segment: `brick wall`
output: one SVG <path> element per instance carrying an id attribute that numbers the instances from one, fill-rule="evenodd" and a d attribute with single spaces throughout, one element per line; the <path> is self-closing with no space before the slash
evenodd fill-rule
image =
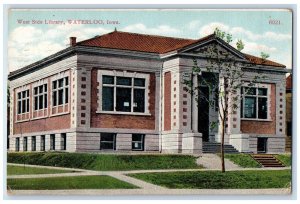
<path id="1" fill-rule="evenodd" d="M 98 106 L 97 99 L 97 95 L 98 91 L 97 88 L 98 84 L 97 79 L 97 74 L 98 70 L 93 68 L 91 76 L 91 128 L 115 128 L 138 129 L 146 129 L 155 130 L 155 97 L 156 91 L 155 89 L 156 85 L 155 74 L 150 74 L 150 79 L 149 90 L 150 88 L 149 97 L 149 108 L 151 116 L 146 116 L 126 115 L 110 114 L 96 113 Z"/>
<path id="2" fill-rule="evenodd" d="M 64 115 L 47 118 L 17 123 L 15 123 L 14 128 L 14 134 L 28 133 L 32 132 L 36 132 L 49 131 L 53 130 L 66 129 L 70 128 L 70 114 L 66 114 L 68 115 Z"/>
<path id="3" fill-rule="evenodd" d="M 271 84 L 271 89 L 270 114 L 271 121 L 252 121 L 242 120 L 241 123 L 241 131 L 242 133 L 261 134 L 276 134 L 276 88 L 275 84 Z"/>
<path id="4" fill-rule="evenodd" d="M 171 128 L 171 72 L 166 72 L 164 75 L 164 130 L 170 130 Z"/>

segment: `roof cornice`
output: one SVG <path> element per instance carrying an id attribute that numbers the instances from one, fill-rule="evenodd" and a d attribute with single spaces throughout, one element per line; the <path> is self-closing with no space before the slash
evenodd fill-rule
<path id="1" fill-rule="evenodd" d="M 161 60 L 161 59 L 157 53 L 151 53 L 134 51 L 115 49 L 97 47 L 83 46 L 75 46 L 73 47 L 69 47 L 56 53 L 49 56 L 29 65 L 15 71 L 9 73 L 8 78 L 8 79 L 12 79 L 16 77 L 26 73 L 37 68 L 42 67 L 50 63 L 66 57 L 71 56 L 75 54 L 83 54 L 104 55 L 111 55 L 128 57 L 135 58 L 140 58 L 157 60 Z"/>

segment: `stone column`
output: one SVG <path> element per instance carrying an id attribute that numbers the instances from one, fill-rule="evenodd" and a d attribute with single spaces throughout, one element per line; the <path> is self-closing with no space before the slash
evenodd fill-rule
<path id="1" fill-rule="evenodd" d="M 45 135 L 45 151 L 50 151 L 50 135 L 48 134 L 49 135 Z"/>
<path id="2" fill-rule="evenodd" d="M 31 141 L 32 143 L 32 138 L 33 137 L 29 136 L 27 138 L 27 151 L 32 151 L 32 146 Z"/>
<path id="3" fill-rule="evenodd" d="M 119 151 L 117 150 L 126 151 L 131 151 L 132 147 L 131 143 L 132 141 L 132 134 L 121 134 L 121 133 L 116 135 L 116 150 Z"/>
<path id="4" fill-rule="evenodd" d="M 191 112 L 192 116 L 192 132 L 198 132 L 198 105 L 196 100 L 197 96 L 197 93 L 194 93 L 192 99 L 191 104 L 192 102 L 192 108 Z M 192 77 L 193 79 L 193 90 L 195 90 L 195 89 L 198 85 L 198 75 L 194 74 Z"/>
<path id="5" fill-rule="evenodd" d="M 36 151 L 41 151 L 41 136 L 36 136 Z"/>
<path id="6" fill-rule="evenodd" d="M 59 151 L 62 150 L 61 143 L 61 134 L 59 133 L 57 134 L 55 134 L 55 151 Z"/>

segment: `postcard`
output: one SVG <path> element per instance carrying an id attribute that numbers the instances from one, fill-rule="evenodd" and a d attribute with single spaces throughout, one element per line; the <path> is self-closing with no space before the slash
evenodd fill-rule
<path id="1" fill-rule="evenodd" d="M 284 9 L 118 9 L 9 9 L 8 14 L 8 89 L 7 178 L 7 192 L 12 198 L 17 195 L 199 195 L 286 195 L 291 193 L 292 183 L 291 159 L 292 133 L 292 74 L 293 10 Z"/>

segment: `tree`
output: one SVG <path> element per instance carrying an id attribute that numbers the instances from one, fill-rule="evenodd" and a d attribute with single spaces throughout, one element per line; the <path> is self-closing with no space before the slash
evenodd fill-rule
<path id="1" fill-rule="evenodd" d="M 244 63 L 238 62 L 232 53 L 224 49 L 221 49 L 217 42 L 208 46 L 205 53 L 203 53 L 207 59 L 207 64 L 203 67 L 199 67 L 196 59 L 193 60 L 194 64 L 192 71 L 192 75 L 199 75 L 199 83 L 194 87 L 192 79 L 183 79 L 183 83 L 185 86 L 185 90 L 195 97 L 198 105 L 199 99 L 206 100 L 210 107 L 218 107 L 217 110 L 219 118 L 219 121 L 210 123 L 210 128 L 213 129 L 218 125 L 221 138 L 221 154 L 222 172 L 225 172 L 224 145 L 226 130 L 226 123 L 229 119 L 229 115 L 236 111 L 240 105 L 241 95 L 241 88 L 244 94 L 247 93 L 254 84 L 260 81 L 261 78 L 266 78 L 263 76 L 255 76 L 247 81 L 241 81 L 245 74 L 242 67 L 248 66 Z M 214 33 L 216 38 L 226 42 L 228 44 L 232 42 L 232 35 L 224 32 L 216 28 Z M 200 87 L 204 87 L 202 86 L 208 87 L 209 92 L 212 97 L 206 97 L 201 91 Z M 236 44 L 237 49 L 240 51 L 244 48 L 244 43 L 239 39 Z M 242 88 L 247 86 L 249 88 Z"/>

